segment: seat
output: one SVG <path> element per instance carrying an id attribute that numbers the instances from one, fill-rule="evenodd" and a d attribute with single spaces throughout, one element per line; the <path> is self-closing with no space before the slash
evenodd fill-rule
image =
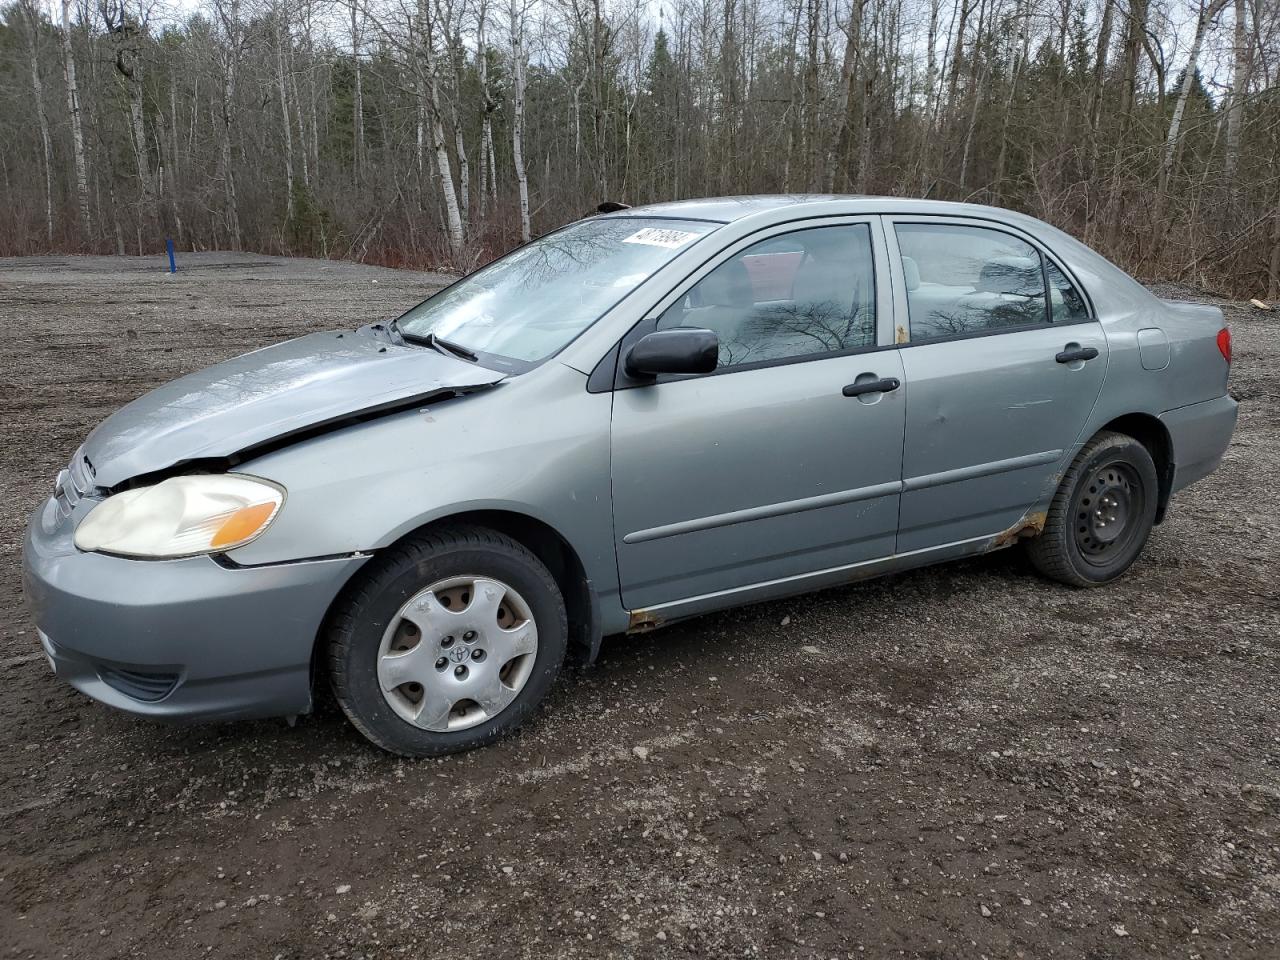
<path id="1" fill-rule="evenodd" d="M 720 343 L 720 355 L 722 365 L 735 357 L 735 351 L 740 352 L 744 324 L 751 319 L 755 305 L 750 275 L 741 259 L 733 259 L 723 264 L 702 280 L 693 290 L 697 303 L 684 310 L 680 325 L 709 329 L 716 333 Z"/>
<path id="2" fill-rule="evenodd" d="M 919 268 L 915 259 L 904 255 L 901 259 L 904 276 L 905 286 L 908 292 L 914 291 L 919 289 L 921 285 L 921 278 Z"/>

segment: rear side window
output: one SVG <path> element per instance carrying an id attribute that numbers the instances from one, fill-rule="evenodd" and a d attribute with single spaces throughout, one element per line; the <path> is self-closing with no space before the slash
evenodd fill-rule
<path id="1" fill-rule="evenodd" d="M 915 342 L 1042 325 L 1051 321 L 1046 299 L 1046 276 L 1039 250 L 1019 238 L 995 229 L 945 224 L 900 224 L 896 228 L 907 292 L 911 342 Z M 1058 290 L 1063 303 L 1063 321 L 1076 308 L 1068 307 L 1068 296 L 1083 309 L 1083 302 L 1061 273 L 1056 272 L 1066 290 Z"/>
<path id="2" fill-rule="evenodd" d="M 875 343 L 875 292 L 871 233 L 866 223 L 797 230 L 756 243 L 718 266 L 661 315 L 656 328 L 695 327 L 712 329 L 720 341 L 720 368 L 793 360 L 874 347 Z"/>
<path id="3" fill-rule="evenodd" d="M 1045 260 L 1045 273 L 1049 288 L 1051 319 L 1053 323 L 1073 323 L 1089 320 L 1089 311 L 1084 299 L 1059 268 L 1051 262 Z"/>

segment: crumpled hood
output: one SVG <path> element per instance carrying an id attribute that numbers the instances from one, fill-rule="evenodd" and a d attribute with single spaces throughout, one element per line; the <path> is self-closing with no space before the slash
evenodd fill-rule
<path id="1" fill-rule="evenodd" d="M 428 400 L 441 394 L 492 386 L 505 375 L 423 347 L 400 345 L 363 328 L 358 331 L 319 333 L 263 348 L 172 381 L 126 405 L 93 430 L 80 452 L 89 460 L 95 486 L 109 488 L 128 479 L 204 458 L 226 458 L 280 438 L 360 415 Z"/>

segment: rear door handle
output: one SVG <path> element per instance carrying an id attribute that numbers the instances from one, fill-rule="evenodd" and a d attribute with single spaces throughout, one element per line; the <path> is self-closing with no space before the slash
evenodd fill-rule
<path id="1" fill-rule="evenodd" d="M 1069 363 L 1079 361 L 1087 361 L 1096 358 L 1099 354 L 1098 349 L 1091 347 L 1083 347 L 1076 345 L 1069 345 L 1066 349 L 1056 354 L 1055 360 L 1059 363 Z"/>
<path id="2" fill-rule="evenodd" d="M 882 379 L 850 384 L 843 387 L 842 394 L 846 397 L 854 397 L 870 393 L 883 392 L 890 392 L 896 390 L 900 387 L 900 380 L 896 378 L 882 378 Z"/>

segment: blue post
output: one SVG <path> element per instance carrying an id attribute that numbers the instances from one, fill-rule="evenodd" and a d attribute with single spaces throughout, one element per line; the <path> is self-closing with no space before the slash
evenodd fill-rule
<path id="1" fill-rule="evenodd" d="M 166 246 L 169 262 L 169 273 L 176 273 L 175 251 L 173 239 L 166 237 Z"/>

